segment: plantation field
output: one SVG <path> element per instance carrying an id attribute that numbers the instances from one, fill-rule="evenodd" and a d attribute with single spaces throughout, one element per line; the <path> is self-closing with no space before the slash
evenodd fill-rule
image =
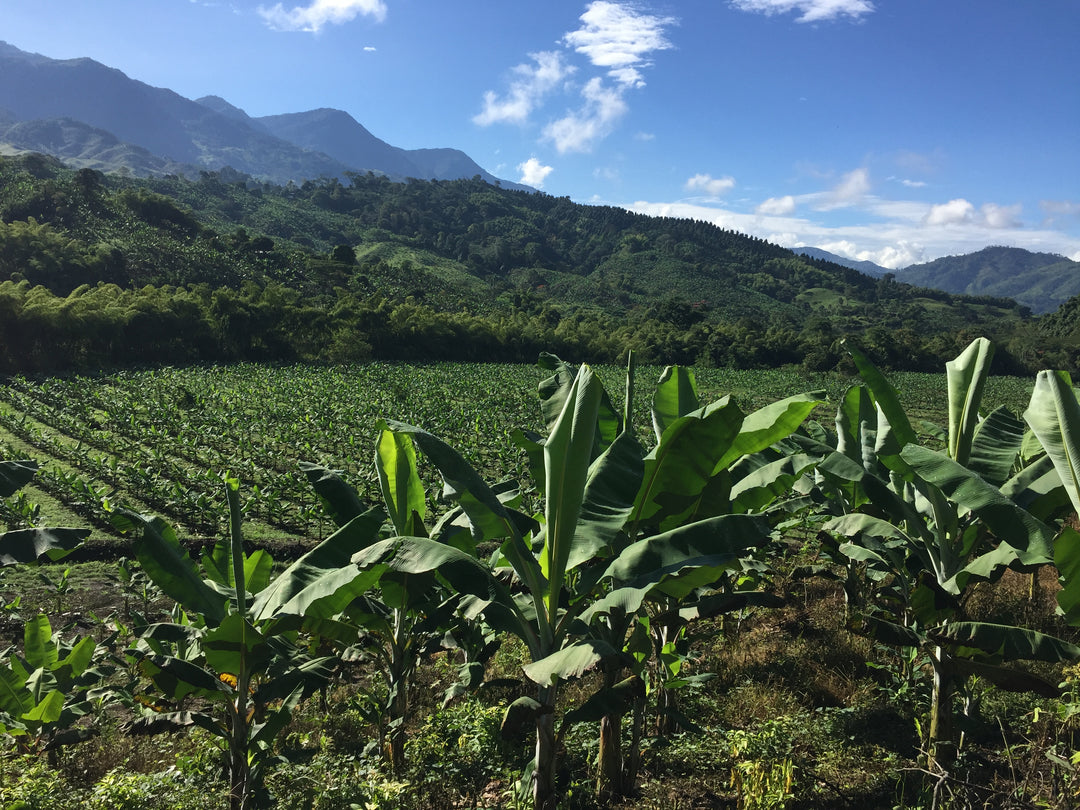
<path id="1" fill-rule="evenodd" d="M 270 366 L 250 365 L 123 372 L 107 376 L 30 379 L 13 377 L 0 386 L 0 459 L 34 458 L 43 470 L 24 498 L 41 506 L 38 525 L 94 525 L 90 547 L 115 547 L 117 539 L 106 510 L 123 505 L 138 512 L 159 514 L 174 522 L 181 536 L 199 538 L 219 536 L 227 521 L 221 476 L 228 471 L 240 479 L 245 518 L 251 537 L 278 544 L 321 538 L 330 527 L 297 463 L 314 462 L 342 471 L 366 499 L 376 483 L 372 462 L 377 420 L 391 419 L 416 425 L 449 441 L 490 480 L 527 481 L 524 454 L 511 439 L 515 429 L 539 432 L 542 427 L 536 385 L 548 373 L 536 366 L 446 363 L 423 365 L 375 363 L 344 367 Z M 695 369 L 702 402 L 729 395 L 746 411 L 796 393 L 823 389 L 833 403 L 854 380 L 793 370 Z M 945 375 L 901 373 L 892 376 L 902 402 L 913 419 L 945 424 Z M 992 376 L 984 399 L 989 407 L 1004 404 L 1018 414 L 1026 408 L 1033 380 Z M 648 401 L 660 368 L 638 368 L 635 425 L 642 442 L 652 441 Z M 621 409 L 625 370 L 603 366 L 597 371 Z M 820 407 L 814 417 L 830 428 L 835 404 Z"/>
<path id="2" fill-rule="evenodd" d="M 1057 612 L 1058 574 L 1042 544 L 1062 536 L 1080 572 L 1080 536 L 1061 526 L 1069 501 L 1050 464 L 1021 452 L 1023 424 L 995 407 L 1026 411 L 1036 380 L 989 377 L 981 400 L 985 422 L 967 462 L 1033 510 L 1029 514 L 954 461 L 946 375 L 890 374 L 895 400 L 879 378 L 849 396 L 854 379 L 794 371 L 696 370 L 696 395 L 685 376 L 638 367 L 633 388 L 633 440 L 603 432 L 624 410 L 626 369 L 604 367 L 563 379 L 538 366 L 374 363 L 335 367 L 242 365 L 127 371 L 93 377 L 11 378 L 0 383 L 0 462 L 31 458 L 38 473 L 0 504 L 0 530 L 53 525 L 92 527 L 88 541 L 62 563 L 0 568 L 0 674 L 0 807 L 28 810 L 316 808 L 320 810 L 503 808 L 808 810 L 812 808 L 1073 807 L 1080 792 L 1075 726 L 1080 708 L 1080 597 L 1074 586 Z M 960 365 L 968 392 L 978 391 L 978 345 Z M 918 497 L 884 462 L 925 475 Z M 315 482 L 299 465 L 306 462 L 341 473 Z M 547 477 L 534 478 L 540 437 Z M 896 429 L 874 423 L 875 402 Z M 687 511 L 685 489 L 696 486 L 698 501 Z"/>

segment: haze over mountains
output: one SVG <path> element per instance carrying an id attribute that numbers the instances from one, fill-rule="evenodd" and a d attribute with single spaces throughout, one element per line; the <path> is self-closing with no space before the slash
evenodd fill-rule
<path id="1" fill-rule="evenodd" d="M 324 109 L 254 119 L 225 100 L 213 96 L 194 101 L 164 88 L 155 88 L 90 59 L 55 60 L 0 41 L 0 143 L 14 150 L 37 151 L 56 156 L 74 166 L 145 175 L 219 170 L 227 166 L 260 180 L 283 184 L 322 177 L 344 177 L 347 172 L 387 174 L 391 179 L 453 179 L 480 176 L 486 181 L 514 188 L 526 188 L 494 177 L 460 150 L 445 148 L 405 150 L 379 140 L 344 111 Z"/>
<path id="2" fill-rule="evenodd" d="M 850 259 L 817 247 L 796 247 L 791 250 L 798 255 L 805 255 L 815 259 L 827 261 L 862 272 L 870 276 L 881 277 L 894 271 L 869 261 L 863 261 Z"/>

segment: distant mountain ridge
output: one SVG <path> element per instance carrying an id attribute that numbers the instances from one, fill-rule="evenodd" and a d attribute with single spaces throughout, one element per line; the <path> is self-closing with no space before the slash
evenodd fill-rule
<path id="1" fill-rule="evenodd" d="M 1011 298 L 1030 308 L 1034 314 L 1044 314 L 1055 310 L 1068 300 L 1080 293 L 1080 263 L 1057 254 L 1033 252 L 1015 247 L 992 246 L 970 254 L 944 257 L 927 263 L 911 266 L 896 272 L 896 280 L 918 286 L 938 289 L 955 294 Z"/>
<path id="2" fill-rule="evenodd" d="M 869 261 L 863 261 L 850 259 L 817 247 L 797 247 L 791 249 L 797 255 L 804 255 L 814 259 L 825 260 L 848 268 L 857 270 L 871 276 L 881 277 L 894 271 Z"/>
<path id="3" fill-rule="evenodd" d="M 260 180 L 284 184 L 323 177 L 342 177 L 351 172 L 384 174 L 394 180 L 470 178 L 477 175 L 489 183 L 530 190 L 524 186 L 494 177 L 457 149 L 402 149 L 380 141 L 344 111 L 324 109 L 254 119 L 224 99 L 212 96 L 193 101 L 167 89 L 152 87 L 89 58 L 58 60 L 24 51 L 0 40 L 0 145 L 7 151 L 34 151 L 51 154 L 76 166 L 111 171 L 125 169 L 139 176 L 231 168 Z"/>

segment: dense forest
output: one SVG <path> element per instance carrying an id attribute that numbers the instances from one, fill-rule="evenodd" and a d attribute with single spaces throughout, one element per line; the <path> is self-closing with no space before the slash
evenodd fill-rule
<path id="1" fill-rule="evenodd" d="M 781 247 L 698 221 L 648 217 L 612 207 L 584 206 L 563 198 L 496 187 L 479 180 L 395 182 L 370 174 L 284 186 L 262 184 L 231 170 L 143 179 L 69 170 L 50 157 L 33 154 L 0 159 L 0 370 L 23 373 L 150 363 L 220 362 L 233 360 L 347 362 L 370 358 L 529 361 L 543 349 L 595 362 L 616 362 L 632 347 L 645 362 L 752 368 L 793 364 L 824 371 L 849 363 L 840 341 L 852 337 L 883 368 L 933 371 L 978 333 L 996 338 L 998 373 L 1076 367 L 1077 342 L 1070 328 L 1042 329 L 1027 310 L 1009 299 L 960 296 L 870 277 L 839 265 L 796 256 Z"/>

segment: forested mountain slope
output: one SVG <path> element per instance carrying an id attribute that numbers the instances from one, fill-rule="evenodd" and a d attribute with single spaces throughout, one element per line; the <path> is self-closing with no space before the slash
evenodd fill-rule
<path id="1" fill-rule="evenodd" d="M 869 277 L 840 265 L 797 257 L 786 249 L 701 222 L 658 218 L 465 180 L 398 183 L 373 175 L 284 186 L 258 183 L 236 172 L 203 172 L 197 181 L 176 176 L 143 180 L 70 170 L 41 155 L 0 159 L 0 280 L 0 305 L 8 307 L 10 325 L 30 316 L 71 333 L 66 365 L 140 361 L 230 359 L 490 358 L 532 361 L 539 349 L 553 349 L 579 359 L 615 361 L 630 347 L 651 361 L 750 366 L 802 363 L 808 368 L 832 368 L 845 356 L 838 340 L 855 335 L 883 366 L 935 369 L 975 332 L 1018 348 L 1001 354 L 1003 364 L 1029 363 L 1031 323 L 1012 301 L 962 297 Z M 174 332 L 132 345 L 126 329 L 144 319 L 143 311 L 168 314 Z M 79 313 L 92 305 L 111 336 L 89 338 L 49 308 Z M 44 343 L 32 352 L 8 348 L 0 366 L 34 368 L 55 362 Z M 30 300 L 36 284 L 48 289 L 55 300 Z"/>
<path id="2" fill-rule="evenodd" d="M 1052 312 L 1068 299 L 1080 293 L 1080 263 L 1057 254 L 1031 252 L 1020 248 L 993 246 L 970 254 L 944 257 L 928 263 L 910 266 L 897 273 L 897 278 L 911 284 L 939 289 L 958 294 L 985 295 L 1014 298 L 1037 314 Z"/>

